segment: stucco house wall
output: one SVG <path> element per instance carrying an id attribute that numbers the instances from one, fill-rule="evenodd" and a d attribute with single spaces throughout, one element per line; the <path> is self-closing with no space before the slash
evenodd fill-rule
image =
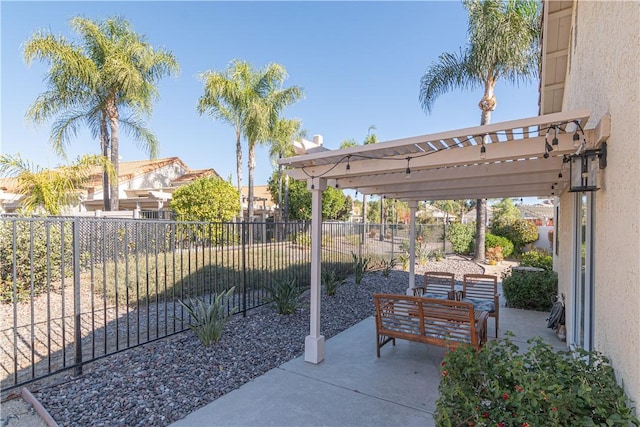
<path id="1" fill-rule="evenodd" d="M 172 181 L 184 175 L 188 171 L 179 163 L 173 163 L 141 175 L 135 177 L 122 185 L 120 185 L 119 190 L 120 197 L 126 197 L 125 188 L 132 189 L 169 187 L 171 185 Z"/>
<path id="2" fill-rule="evenodd" d="M 605 114 L 611 115 L 611 132 L 608 141 L 607 168 L 600 171 L 601 190 L 596 192 L 595 233 L 595 321 L 594 347 L 609 357 L 629 396 L 640 406 L 640 216 L 640 125 L 640 1 L 579 1 L 574 3 L 574 10 L 570 60 L 565 89 L 563 111 L 587 107 L 591 112 L 591 120 L 587 127 L 594 127 Z M 571 224 L 574 206 L 574 193 L 564 193 L 560 199 L 559 236 L 559 255 L 556 264 L 562 291 L 569 295 L 571 279 Z"/>

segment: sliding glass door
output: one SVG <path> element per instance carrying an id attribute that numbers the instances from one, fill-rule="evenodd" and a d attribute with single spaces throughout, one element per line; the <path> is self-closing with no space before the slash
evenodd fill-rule
<path id="1" fill-rule="evenodd" d="M 593 191 L 583 193 L 576 193 L 574 203 L 575 209 L 574 213 L 573 258 L 574 271 L 573 276 L 573 317 L 571 339 L 570 345 L 577 347 L 589 350 L 593 350 L 594 322 L 594 266 L 593 257 L 594 215 L 594 201 L 595 197 Z"/>

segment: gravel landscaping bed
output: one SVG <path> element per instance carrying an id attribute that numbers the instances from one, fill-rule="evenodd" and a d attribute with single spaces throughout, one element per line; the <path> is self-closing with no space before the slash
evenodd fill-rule
<path id="1" fill-rule="evenodd" d="M 104 358 L 85 366 L 83 376 L 76 378 L 67 377 L 64 383 L 41 388 L 33 393 L 56 421 L 62 426 L 165 426 L 184 417 L 195 410 L 304 352 L 304 338 L 309 332 L 309 301 L 307 292 L 295 314 L 284 317 L 268 306 L 250 311 L 245 318 L 237 314 L 229 321 L 219 342 L 209 347 L 203 347 L 192 332 L 187 332 Z M 386 278 L 379 272 L 366 274 L 360 285 L 355 285 L 352 277 L 339 287 L 336 295 L 332 297 L 322 296 L 322 333 L 327 339 L 374 314 L 373 292 L 405 293 L 408 283 L 408 273 L 395 270 Z M 421 283 L 420 273 L 429 270 L 455 272 L 459 281 L 464 273 L 483 273 L 483 268 L 472 262 L 457 258 L 447 258 L 439 262 L 431 262 L 416 268 L 416 284 Z"/>

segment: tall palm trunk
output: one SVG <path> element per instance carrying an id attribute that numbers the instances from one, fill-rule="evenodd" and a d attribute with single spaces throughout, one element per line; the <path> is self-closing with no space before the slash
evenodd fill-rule
<path id="1" fill-rule="evenodd" d="M 286 224 L 289 220 L 289 181 L 290 177 L 287 173 L 285 176 L 285 191 L 284 206 L 284 210 L 285 222 Z"/>
<path id="2" fill-rule="evenodd" d="M 249 143 L 248 158 L 248 168 L 249 172 L 248 177 L 248 221 L 251 222 L 253 221 L 253 216 L 254 212 L 253 205 L 254 198 L 253 177 L 255 166 L 255 142 L 253 143 Z"/>
<path id="3" fill-rule="evenodd" d="M 486 213 L 487 203 L 486 199 L 476 199 L 476 241 L 474 259 L 476 261 L 485 261 L 486 220 Z M 495 110 L 497 104 L 494 93 L 495 82 L 485 82 L 485 91 L 482 99 L 478 105 L 482 112 L 481 115 L 481 125 L 486 125 L 490 123 L 491 115 L 492 111 Z"/>
<path id="4" fill-rule="evenodd" d="M 282 221 L 283 209 L 282 201 L 283 199 L 283 193 L 282 195 L 283 189 L 282 169 L 282 165 L 279 164 L 278 167 L 278 204 L 279 210 L 278 221 Z M 279 158 L 282 158 L 281 154 Z"/>
<path id="5" fill-rule="evenodd" d="M 240 222 L 243 220 L 242 193 L 242 155 L 241 134 L 238 129 L 236 132 L 236 159 L 237 163 L 236 167 L 237 179 L 237 185 L 238 193 L 240 201 L 240 209 L 238 218 Z"/>
<path id="6" fill-rule="evenodd" d="M 109 158 L 109 137 L 107 123 L 107 119 L 104 113 L 102 113 L 100 123 L 100 138 L 101 150 L 102 154 L 105 158 Z M 110 210 L 110 199 L 109 176 L 107 172 L 106 168 L 103 168 L 103 210 L 107 211 Z"/>
<path id="7" fill-rule="evenodd" d="M 118 190 L 119 163 L 119 113 L 114 99 L 107 104 L 107 112 L 109 116 L 110 126 L 110 158 L 114 168 L 114 176 L 110 184 L 110 206 L 108 210 L 119 211 L 119 188 Z"/>

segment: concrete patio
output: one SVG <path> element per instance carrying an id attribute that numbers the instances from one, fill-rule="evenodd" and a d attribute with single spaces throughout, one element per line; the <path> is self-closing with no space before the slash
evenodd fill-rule
<path id="1" fill-rule="evenodd" d="M 376 358 L 375 341 L 375 320 L 371 317 L 326 341 L 326 358 L 318 365 L 308 363 L 301 357 L 291 360 L 207 405 L 172 425 L 177 426 L 393 426 L 435 426 L 433 415 L 435 411 L 440 375 L 439 365 L 444 355 L 444 348 L 398 340 L 396 346 L 387 345 L 381 351 L 381 358 Z M 512 309 L 501 307 L 500 312 L 500 338 L 508 330 L 515 334 L 514 342 L 525 349 L 529 338 L 539 336 L 559 350 L 565 349 L 565 343 L 560 342 L 551 329 L 546 328 L 547 313 Z M 489 337 L 494 336 L 494 319 L 488 319 Z"/>

